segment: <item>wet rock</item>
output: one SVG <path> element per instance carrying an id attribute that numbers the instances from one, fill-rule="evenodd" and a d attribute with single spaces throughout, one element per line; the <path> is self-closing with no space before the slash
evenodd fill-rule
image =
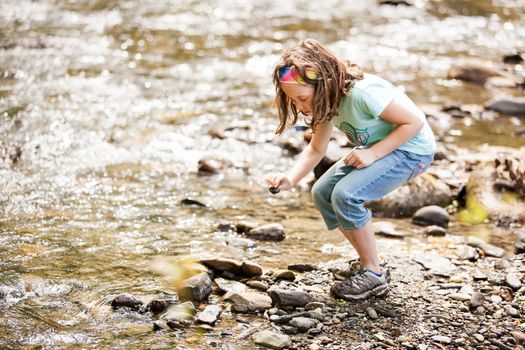
<path id="1" fill-rule="evenodd" d="M 259 265 L 255 263 L 247 261 L 243 261 L 241 267 L 242 271 L 244 275 L 248 277 L 252 277 L 259 276 L 263 274 L 263 268 Z"/>
<path id="2" fill-rule="evenodd" d="M 247 281 L 246 284 L 247 285 L 252 288 L 262 291 L 267 291 L 269 287 L 270 286 L 266 283 L 261 281 L 256 281 L 251 280 L 253 281 Z"/>
<path id="3" fill-rule="evenodd" d="M 285 239 L 285 234 L 284 229 L 282 225 L 277 223 L 272 223 L 270 224 L 262 225 L 250 230 L 246 235 L 251 238 L 256 240 L 267 241 L 281 241 Z"/>
<path id="4" fill-rule="evenodd" d="M 211 175 L 220 173 L 224 167 L 224 165 L 222 161 L 215 160 L 211 159 L 203 159 L 198 161 L 198 171 L 199 175 Z"/>
<path id="5" fill-rule="evenodd" d="M 278 350 L 286 348 L 291 345 L 291 340 L 287 335 L 270 330 L 266 330 L 256 333 L 253 338 L 256 345 L 259 345 L 268 348 Z"/>
<path id="6" fill-rule="evenodd" d="M 404 235 L 396 231 L 395 226 L 393 223 L 385 221 L 376 221 L 378 222 L 373 222 L 373 226 L 374 234 L 392 238 L 398 238 L 403 239 Z"/>
<path id="7" fill-rule="evenodd" d="M 150 311 L 155 314 L 158 314 L 163 312 L 167 310 L 169 306 L 175 303 L 175 300 L 168 300 L 164 299 L 162 300 L 158 299 L 154 299 L 147 304 L 146 308 Z"/>
<path id="8" fill-rule="evenodd" d="M 153 329 L 154 331 L 163 330 L 171 330 L 171 327 L 169 327 L 166 321 L 162 320 L 155 320 L 153 324 Z"/>
<path id="9" fill-rule="evenodd" d="M 377 200 L 367 201 L 366 204 L 378 217 L 408 217 L 412 215 L 420 208 L 431 205 L 444 206 L 448 205 L 452 199 L 452 193 L 448 185 L 427 173 L 424 173 L 405 184 L 399 187 L 384 197 Z"/>
<path id="10" fill-rule="evenodd" d="M 229 272 L 235 275 L 239 275 L 242 274 L 242 262 L 233 259 L 223 258 L 215 258 L 213 259 L 206 259 L 200 260 L 201 263 L 215 271 L 222 272 Z"/>
<path id="11" fill-rule="evenodd" d="M 270 288 L 268 291 L 269 296 L 270 296 L 273 303 L 280 306 L 288 306 L 303 307 L 309 303 L 314 301 L 313 296 L 308 293 L 300 291 L 294 291 L 275 288 Z"/>
<path id="12" fill-rule="evenodd" d="M 259 293 L 249 292 L 242 293 L 227 293 L 224 300 L 230 302 L 232 305 L 232 310 L 239 313 L 251 313 L 259 311 L 268 309 L 272 307 L 272 299 L 268 295 L 264 295 Z"/>
<path id="13" fill-rule="evenodd" d="M 486 109 L 498 112 L 499 113 L 507 115 L 520 116 L 525 116 L 525 98 L 521 98 L 515 97 L 517 98 L 512 98 L 493 100 L 489 101 L 485 106 Z"/>
<path id="14" fill-rule="evenodd" d="M 236 227 L 237 233 L 241 234 L 245 234 L 249 232 L 251 230 L 259 226 L 259 224 L 254 222 L 245 221 L 241 221 L 241 222 L 236 223 Z"/>
<path id="15" fill-rule="evenodd" d="M 424 253 L 415 253 L 413 259 L 413 260 L 422 265 L 432 274 L 442 276 L 450 276 L 456 268 L 454 264 L 453 264 L 446 258 L 432 254 Z"/>
<path id="16" fill-rule="evenodd" d="M 187 279 L 183 281 L 181 285 L 177 290 L 178 296 L 181 301 L 190 301 L 201 302 L 208 297 L 212 290 L 212 284 L 211 280 L 206 272 L 202 272 Z"/>
<path id="17" fill-rule="evenodd" d="M 197 309 L 195 307 L 192 302 L 188 301 L 180 304 L 175 305 L 171 305 L 166 312 L 161 316 L 161 320 L 166 321 L 171 328 L 180 328 L 179 325 L 183 327 L 192 323 L 195 319 L 195 314 L 197 313 Z"/>
<path id="18" fill-rule="evenodd" d="M 139 309 L 143 304 L 143 302 L 139 299 L 129 294 L 122 294 L 115 297 L 112 302 L 111 305 L 114 309 L 123 308 L 127 308 L 133 310 L 139 310 Z"/>
<path id="19" fill-rule="evenodd" d="M 443 208 L 435 205 L 431 205 L 422 208 L 416 211 L 412 218 L 412 222 L 415 224 L 425 226 L 436 225 L 445 228 L 447 227 L 450 219 L 450 216 L 447 211 Z"/>
<path id="20" fill-rule="evenodd" d="M 197 322 L 211 325 L 215 324 L 223 310 L 220 306 L 214 305 L 208 305 L 197 317 Z"/>
<path id="21" fill-rule="evenodd" d="M 505 277 L 505 283 L 515 291 L 519 290 L 521 288 L 522 284 L 522 283 L 518 275 L 515 273 L 509 272 L 511 273 L 507 273 Z"/>
<path id="22" fill-rule="evenodd" d="M 524 53 L 518 52 L 516 53 L 508 54 L 504 55 L 502 61 L 506 64 L 516 65 L 522 63 L 524 60 Z"/>
<path id="23" fill-rule="evenodd" d="M 445 236 L 446 234 L 446 229 L 440 226 L 434 225 L 430 225 L 432 226 L 427 226 L 423 231 L 424 235 L 429 236 Z"/>
<path id="24" fill-rule="evenodd" d="M 300 272 L 307 272 L 311 271 L 318 270 L 318 267 L 316 265 L 305 263 L 301 263 L 303 264 L 291 264 L 287 266 L 288 270 L 290 270 Z"/>
<path id="25" fill-rule="evenodd" d="M 207 205 L 199 201 L 192 199 L 187 198 L 185 199 L 184 199 L 179 202 L 181 205 L 197 207 L 207 207 Z"/>
<path id="26" fill-rule="evenodd" d="M 489 63 L 478 59 L 469 58 L 465 59 L 461 59 L 456 61 L 448 72 L 448 79 L 456 79 L 484 85 L 488 78 L 497 76 L 504 77 L 510 76 L 510 74 L 503 70 L 495 67 Z"/>
<path id="27" fill-rule="evenodd" d="M 214 281 L 217 286 L 221 292 L 225 293 L 230 292 L 239 293 L 247 291 L 248 287 L 244 284 L 236 281 L 229 280 L 222 278 L 215 278 Z"/>
<path id="28" fill-rule="evenodd" d="M 297 318 L 293 318 L 290 322 L 290 325 L 297 328 L 300 332 L 306 332 L 310 329 L 314 327 L 316 327 L 319 322 L 318 320 L 306 317 L 295 317 Z"/>

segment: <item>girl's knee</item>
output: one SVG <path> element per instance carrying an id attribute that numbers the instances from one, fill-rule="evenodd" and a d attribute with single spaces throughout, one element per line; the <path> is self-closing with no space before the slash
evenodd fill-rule
<path id="1" fill-rule="evenodd" d="M 330 200 L 331 192 L 330 194 L 330 189 L 321 181 L 316 181 L 312 187 L 311 191 L 312 199 L 316 205 L 316 206 L 321 202 L 327 202 Z"/>

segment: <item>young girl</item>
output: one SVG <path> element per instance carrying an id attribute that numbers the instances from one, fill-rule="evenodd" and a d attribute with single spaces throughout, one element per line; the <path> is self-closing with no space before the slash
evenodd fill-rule
<path id="1" fill-rule="evenodd" d="M 422 111 L 402 92 L 393 87 L 390 83 L 374 75 L 365 73 L 355 64 L 337 57 L 333 52 L 313 39 L 306 39 L 293 48 L 285 51 L 275 69 L 274 80 L 280 123 L 275 133 L 280 134 L 288 127 L 296 123 L 299 113 L 309 117 L 308 125 L 312 128 L 313 136 L 308 146 L 304 149 L 295 165 L 287 173 L 268 176 L 266 180 L 269 185 L 284 190 L 290 189 L 312 170 L 325 155 L 334 126 L 344 132 L 354 148 L 317 180 L 312 189 L 312 197 L 329 230 L 337 228 L 359 253 L 361 267 L 360 271 L 347 280 L 335 283 L 331 288 L 333 295 L 348 300 L 361 300 L 373 295 L 383 295 L 388 289 L 387 281 L 381 269 L 371 222 L 371 211 L 364 206 L 364 202 L 382 197 L 426 170 L 432 162 L 435 150 L 435 139 Z"/>

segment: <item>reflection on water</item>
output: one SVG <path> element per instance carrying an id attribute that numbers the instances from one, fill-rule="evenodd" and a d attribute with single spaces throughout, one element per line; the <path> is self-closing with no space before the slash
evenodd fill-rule
<path id="1" fill-rule="evenodd" d="M 79 346 L 125 348 L 160 348 L 180 344 L 184 339 L 151 333 L 151 318 L 146 315 L 125 315 L 111 311 L 106 302 L 118 293 L 129 292 L 148 297 L 173 293 L 173 286 L 163 276 L 152 274 L 150 263 L 155 256 L 217 253 L 256 260 L 267 266 L 282 266 L 283 255 L 290 262 L 329 259 L 341 253 L 316 249 L 342 243 L 340 238 L 325 231 L 305 191 L 270 196 L 263 184 L 262 174 L 290 165 L 271 133 L 275 127 L 270 72 L 282 49 L 307 36 L 327 43 L 337 52 L 403 86 L 419 103 L 483 103 L 495 93 L 445 80 L 447 70 L 454 57 L 472 55 L 499 62 L 502 55 L 524 46 L 523 1 L 416 1 L 414 7 L 378 7 L 375 1 L 222 1 L 219 6 L 211 1 L 35 1 L 3 0 L 0 5 L 0 286 L 0 347 L 34 346 L 75 348 Z M 219 222 L 245 219 L 262 223 L 280 221 L 286 226 L 288 238 L 282 243 L 247 243 L 215 230 Z M 457 126 L 451 140 L 465 147 L 482 142 L 517 147 L 523 140 L 507 136 L 519 120 L 494 126 L 490 121 Z M 221 176 L 197 177 L 197 161 L 204 157 L 230 162 Z M 220 140 L 209 136 L 207 131 L 231 128 L 243 137 Z M 203 209 L 179 204 L 187 197 L 207 204 Z"/>

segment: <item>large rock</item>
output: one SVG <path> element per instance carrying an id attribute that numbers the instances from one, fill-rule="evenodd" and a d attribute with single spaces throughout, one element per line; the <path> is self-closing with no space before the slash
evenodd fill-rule
<path id="1" fill-rule="evenodd" d="M 495 111 L 502 114 L 516 116 L 525 116 L 525 97 L 517 98 L 498 99 L 489 101 L 485 106 L 486 109 Z"/>
<path id="2" fill-rule="evenodd" d="M 472 58 L 468 58 L 464 59 L 461 59 L 455 62 L 448 72 L 448 79 L 457 79 L 479 84 L 483 85 L 490 77 L 508 77 L 513 80 L 512 75 L 505 71 L 494 66 L 488 62 Z"/>
<path id="3" fill-rule="evenodd" d="M 507 222 L 525 222 L 525 202 L 516 198 L 508 201 L 508 195 L 496 190 L 495 186 L 497 175 L 494 161 L 491 162 L 482 162 L 473 170 L 469 177 L 466 187 L 466 209 L 458 213 L 458 217 L 461 221 L 471 223 L 480 223 L 487 219 L 500 220 Z"/>
<path id="4" fill-rule="evenodd" d="M 443 182 L 428 174 L 424 173 L 380 199 L 366 202 L 366 205 L 373 211 L 376 216 L 383 217 L 408 217 L 414 214 L 419 208 L 431 205 L 444 206 L 448 205 L 452 199 L 452 193 L 449 187 Z"/>
<path id="5" fill-rule="evenodd" d="M 211 280 L 206 272 L 202 272 L 187 279 L 178 287 L 177 292 L 180 300 L 185 301 L 191 301 L 200 302 L 204 300 L 208 297 L 212 290 L 212 284 Z"/>
<path id="6" fill-rule="evenodd" d="M 274 304 L 281 306 L 291 306 L 302 307 L 315 300 L 314 299 L 313 296 L 306 292 L 301 291 L 283 290 L 284 289 L 271 288 L 268 293 L 272 300 Z"/>
<path id="7" fill-rule="evenodd" d="M 284 229 L 282 225 L 277 223 L 272 223 L 270 224 L 262 225 L 250 230 L 246 235 L 251 238 L 256 240 L 267 241 L 281 241 L 285 239 L 285 234 Z"/>
<path id="8" fill-rule="evenodd" d="M 245 292 L 241 293 L 226 293 L 224 300 L 230 302 L 232 305 L 232 310 L 236 312 L 243 313 L 250 313 L 268 309 L 272 307 L 272 299 L 268 295 L 264 295 L 259 293 L 251 292 Z"/>
<path id="9" fill-rule="evenodd" d="M 412 222 L 415 224 L 425 226 L 430 226 L 434 225 L 439 226 L 445 228 L 447 227 L 450 219 L 450 216 L 447 211 L 443 208 L 435 205 L 424 207 L 417 210 L 412 219 Z"/>

